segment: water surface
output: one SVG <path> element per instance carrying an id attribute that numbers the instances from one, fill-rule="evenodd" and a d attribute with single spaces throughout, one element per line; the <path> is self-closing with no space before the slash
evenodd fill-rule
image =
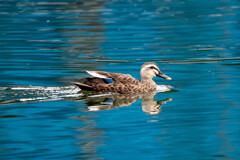
<path id="1" fill-rule="evenodd" d="M 166 159 L 170 160 L 183 159 L 212 159 L 237 160 L 240 156 L 240 126 L 240 87 L 240 53 L 240 25 L 239 21 L 240 7 L 240 2 L 235 0 L 222 1 L 170 0 L 158 1 L 136 0 L 122 1 L 118 0 L 110 1 L 95 0 L 91 1 L 72 0 L 62 1 L 58 0 L 46 1 L 9 0 L 0 2 L 0 117 L 0 155 L 1 159 L 94 159 L 98 160 L 147 159 Z M 79 92 L 78 88 L 69 83 L 87 75 L 83 70 L 100 70 L 104 71 L 126 73 L 140 79 L 139 70 L 142 64 L 150 61 L 157 62 L 164 73 L 172 77 L 172 81 L 154 78 L 160 89 L 156 92 L 140 95 L 123 96 L 108 94 L 87 95 Z"/>

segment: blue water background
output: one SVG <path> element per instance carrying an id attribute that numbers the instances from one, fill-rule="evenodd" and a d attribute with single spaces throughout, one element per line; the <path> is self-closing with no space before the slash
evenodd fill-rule
<path id="1" fill-rule="evenodd" d="M 87 159 L 91 160 L 160 159 L 175 160 L 179 159 L 214 160 L 238 160 L 240 156 L 240 61 L 240 2 L 236 0 L 161 0 L 130 0 L 126 1 L 116 0 L 109 1 L 97 0 L 88 1 L 80 0 L 54 0 L 50 1 L 22 0 L 0 0 L 0 75 L 1 101 L 5 105 L 0 105 L 0 158 L 12 160 L 27 159 Z M 139 72 L 142 63 L 151 61 L 158 63 L 162 71 L 173 79 L 171 81 L 155 78 L 156 84 L 173 85 L 173 91 L 155 94 L 154 100 L 163 100 L 168 98 L 173 100 L 162 106 L 160 114 L 153 115 L 146 114 L 142 109 L 141 98 L 130 105 L 96 112 L 88 111 L 89 104 L 84 101 L 76 101 L 77 97 L 60 99 L 58 93 L 41 91 L 50 98 L 43 102 L 37 99 L 42 97 L 42 93 L 25 91 L 20 93 L 13 89 L 18 87 L 29 88 L 36 86 L 41 87 L 60 87 L 71 86 L 70 82 L 87 75 L 83 70 L 100 70 L 104 71 L 126 73 L 140 79 Z M 30 103 L 26 102 L 22 98 L 33 98 L 37 98 Z M 66 91 L 71 93 L 72 87 Z"/>

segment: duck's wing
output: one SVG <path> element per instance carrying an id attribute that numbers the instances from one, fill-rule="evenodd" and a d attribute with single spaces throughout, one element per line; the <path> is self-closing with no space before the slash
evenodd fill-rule
<path id="1" fill-rule="evenodd" d="M 139 80 L 135 79 L 135 78 L 128 74 L 114 73 L 105 72 L 99 71 L 85 71 L 94 77 L 97 77 L 102 79 L 106 82 L 109 83 L 118 82 L 124 84 L 137 84 L 135 85 L 139 84 Z"/>

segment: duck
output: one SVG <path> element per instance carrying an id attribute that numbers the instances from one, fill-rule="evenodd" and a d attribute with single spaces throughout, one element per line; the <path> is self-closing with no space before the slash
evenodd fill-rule
<path id="1" fill-rule="evenodd" d="M 135 78 L 128 74 L 117 73 L 113 73 L 100 71 L 87 71 L 89 70 L 85 71 L 93 77 L 84 78 L 86 79 L 86 80 L 82 82 L 70 82 L 73 84 L 77 86 L 83 91 L 105 92 L 116 92 L 122 94 L 132 94 L 136 93 L 147 92 L 156 89 L 157 85 L 156 84 L 152 79 L 155 77 L 160 77 L 167 80 L 171 80 L 171 78 L 161 72 L 157 63 L 153 62 L 145 62 L 141 67 L 140 71 L 141 81 Z"/>

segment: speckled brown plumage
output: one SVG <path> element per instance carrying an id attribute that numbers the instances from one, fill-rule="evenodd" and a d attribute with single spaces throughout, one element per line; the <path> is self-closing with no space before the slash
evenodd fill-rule
<path id="1" fill-rule="evenodd" d="M 79 82 L 71 82 L 76 85 L 83 90 L 94 91 L 98 92 L 102 91 L 113 92 L 117 92 L 123 94 L 129 94 L 143 92 L 145 92 L 156 89 L 156 85 L 152 78 L 161 74 L 169 78 L 171 78 L 161 73 L 159 69 L 157 64 L 152 62 L 149 62 L 142 65 L 140 73 L 141 75 L 141 81 L 138 80 L 134 78 L 130 75 L 129 74 L 113 73 L 97 71 L 86 71 L 90 74 L 94 76 L 95 77 L 85 79 L 87 80 L 81 83 Z M 106 79 L 111 79 L 112 83 L 107 82 Z"/>
<path id="2" fill-rule="evenodd" d="M 117 92 L 123 94 L 127 94 L 140 92 L 144 92 L 155 89 L 156 87 L 157 86 L 153 83 L 147 82 L 143 83 L 134 78 L 129 75 L 126 75 L 126 76 L 123 74 L 114 73 L 112 74 L 117 74 L 121 77 L 113 78 L 113 79 L 115 82 L 107 84 L 108 83 L 104 82 L 101 78 L 87 78 L 87 80 L 82 83 L 76 82 L 72 82 L 80 88 L 84 90 L 90 90 L 98 92 L 102 91 L 113 92 Z"/>

